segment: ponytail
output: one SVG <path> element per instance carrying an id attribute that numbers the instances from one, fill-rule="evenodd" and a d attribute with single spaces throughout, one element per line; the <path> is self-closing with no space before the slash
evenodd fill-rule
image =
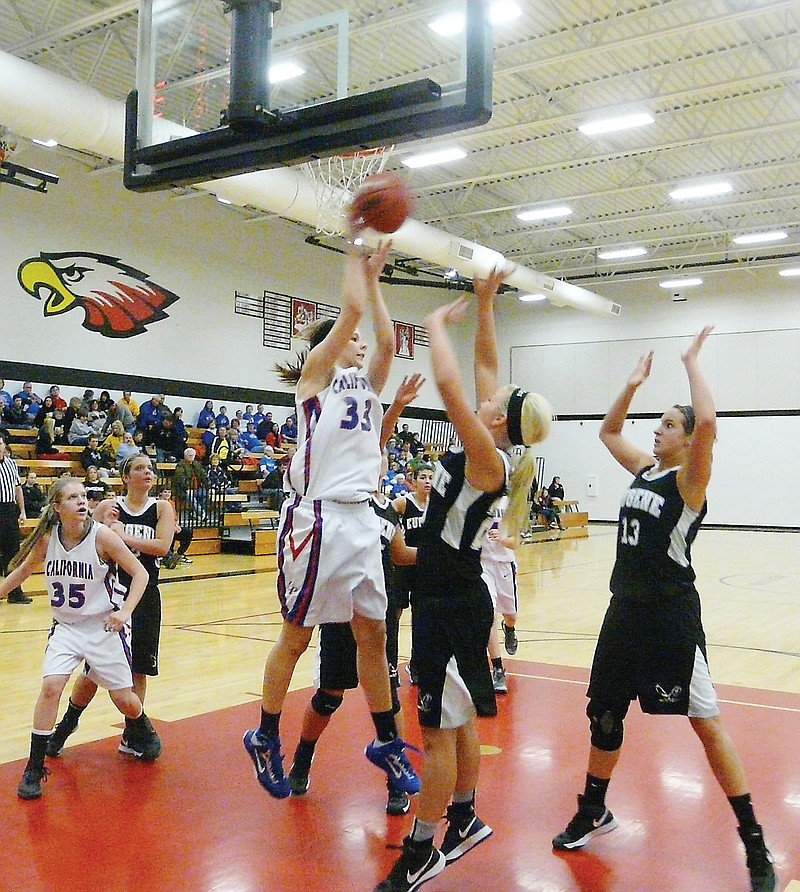
<path id="1" fill-rule="evenodd" d="M 524 391 L 511 387 L 505 407 L 510 438 L 512 443 L 519 439 L 518 445 L 526 447 L 521 458 L 513 470 L 509 481 L 508 492 L 509 500 L 502 524 L 504 532 L 516 539 L 529 517 L 528 498 L 536 469 L 536 457 L 533 449 L 527 448 L 545 440 L 551 429 L 553 418 L 553 409 L 548 400 L 538 393 Z"/>
<path id="2" fill-rule="evenodd" d="M 25 539 L 16 555 L 9 564 L 9 569 L 13 570 L 24 562 L 39 541 L 56 527 L 59 521 L 59 516 L 54 507 L 60 502 L 63 489 L 70 484 L 83 482 L 75 477 L 60 477 L 48 488 L 47 501 L 36 526 Z"/>
<path id="3" fill-rule="evenodd" d="M 280 379 L 285 383 L 295 386 L 299 381 L 308 353 L 328 335 L 333 327 L 335 320 L 326 318 L 312 323 L 301 332 L 300 336 L 309 342 L 309 347 L 297 354 L 296 362 L 278 363 L 273 367 Z"/>

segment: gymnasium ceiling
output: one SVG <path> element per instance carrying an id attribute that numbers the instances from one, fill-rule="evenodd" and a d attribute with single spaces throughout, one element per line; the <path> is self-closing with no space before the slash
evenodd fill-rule
<path id="1" fill-rule="evenodd" d="M 400 145 L 388 165 L 400 169 L 400 158 L 419 149 L 456 144 L 468 152 L 463 160 L 406 172 L 417 195 L 416 218 L 496 250 L 528 267 L 593 288 L 611 276 L 666 277 L 699 273 L 704 268 L 757 262 L 785 266 L 800 265 L 800 2 L 793 0 L 622 0 L 516 0 L 522 15 L 494 29 L 493 119 L 481 128 L 430 141 Z M 135 83 L 138 3 L 100 0 L 0 0 L 0 49 L 122 100 Z M 447 9 L 447 2 L 355 0 L 283 0 L 274 25 L 284 28 L 346 8 L 350 22 L 350 88 L 353 93 L 422 76 L 447 81 L 453 63 L 446 45 L 426 25 Z M 167 116 L 197 129 L 215 127 L 223 98 L 231 22 L 219 0 L 174 0 L 188 25 L 174 30 L 165 62 Z M 275 90 L 276 103 L 320 101 L 335 94 L 335 38 L 324 30 L 301 39 L 313 67 L 310 94 L 294 97 L 290 86 Z M 586 136 L 576 128 L 585 121 L 631 109 L 649 111 L 653 124 L 600 136 Z M 713 198 L 677 201 L 668 196 L 674 188 L 707 180 L 726 180 L 732 191 Z M 550 204 L 569 205 L 571 215 L 554 220 L 524 224 L 515 217 L 521 210 Z M 787 232 L 785 240 L 754 248 L 733 244 L 734 236 L 777 229 Z M 598 260 L 599 249 L 646 247 L 646 256 L 623 261 Z M 254 208 L 238 212 L 258 217 Z"/>

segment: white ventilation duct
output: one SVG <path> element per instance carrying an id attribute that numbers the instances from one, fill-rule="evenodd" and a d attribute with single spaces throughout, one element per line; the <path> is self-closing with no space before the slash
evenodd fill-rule
<path id="1" fill-rule="evenodd" d="M 120 160 L 123 156 L 125 116 L 124 103 L 106 98 L 98 91 L 0 51 L 0 123 L 19 136 L 30 138 L 51 138 L 68 147 Z M 314 184 L 300 169 L 281 167 L 199 184 L 199 188 L 238 205 L 250 205 L 311 226 L 317 225 L 317 209 Z M 456 271 L 465 278 L 485 275 L 494 267 L 504 263 L 504 257 L 497 251 L 462 239 L 410 218 L 392 237 L 397 251 Z M 604 315 L 619 315 L 620 305 L 584 289 L 518 265 L 507 280 L 510 285 L 523 291 L 544 293 L 553 305 L 571 307 Z M 194 131 L 156 117 L 153 124 L 154 140 L 165 141 L 171 137 L 191 135 Z"/>

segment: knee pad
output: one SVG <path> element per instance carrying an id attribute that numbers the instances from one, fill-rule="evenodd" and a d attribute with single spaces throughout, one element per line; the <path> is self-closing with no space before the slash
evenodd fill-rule
<path id="1" fill-rule="evenodd" d="M 325 717 L 332 716 L 343 702 L 343 696 L 334 695 L 322 689 L 318 689 L 313 696 L 311 702 L 311 708 L 319 715 Z"/>
<path id="2" fill-rule="evenodd" d="M 628 708 L 608 707 L 591 699 L 585 711 L 590 722 L 591 744 L 597 749 L 608 752 L 617 751 L 622 745 L 624 720 Z"/>

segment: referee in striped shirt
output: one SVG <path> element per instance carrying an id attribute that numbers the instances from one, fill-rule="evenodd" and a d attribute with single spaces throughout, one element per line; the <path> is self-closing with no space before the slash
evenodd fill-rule
<path id="1" fill-rule="evenodd" d="M 0 434 L 0 575 L 7 575 L 8 565 L 20 548 L 20 526 L 26 519 L 22 488 L 16 464 L 8 452 L 6 440 Z M 32 602 L 32 598 L 25 595 L 19 586 L 8 594 L 8 602 L 27 604 Z"/>

